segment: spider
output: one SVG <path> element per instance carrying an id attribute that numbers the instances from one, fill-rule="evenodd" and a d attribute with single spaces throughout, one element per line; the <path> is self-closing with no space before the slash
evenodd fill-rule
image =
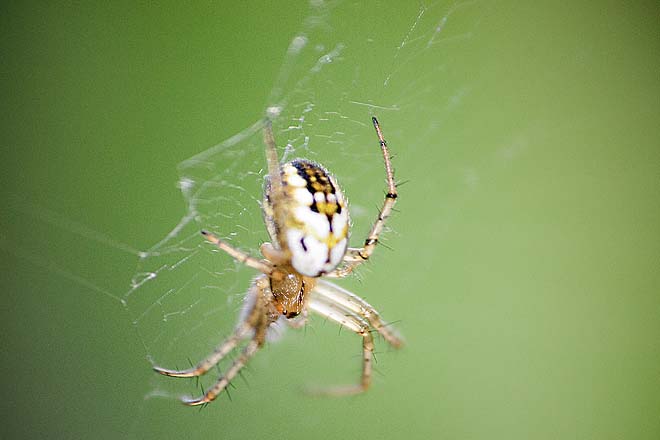
<path id="1" fill-rule="evenodd" d="M 263 259 L 254 258 L 206 231 L 201 231 L 205 239 L 238 261 L 260 272 L 248 291 L 242 316 L 232 334 L 216 347 L 214 351 L 194 367 L 183 370 L 174 370 L 153 366 L 156 372 L 171 377 L 197 377 L 207 372 L 246 340 L 245 346 L 225 373 L 199 398 L 183 399 L 183 403 L 193 406 L 210 403 L 219 395 L 265 342 L 267 331 L 272 324 L 282 318 L 294 328 L 306 324 L 308 309 L 362 336 L 362 373 L 358 384 L 317 390 L 322 394 L 337 395 L 356 394 L 367 390 L 371 381 L 374 344 L 371 329 L 376 330 L 392 347 L 399 348 L 403 341 L 380 317 L 379 313 L 362 298 L 324 279 L 345 277 L 363 262 L 369 259 L 377 245 L 379 237 L 398 197 L 388 148 L 377 119 L 373 116 L 372 121 L 378 137 L 385 164 L 387 191 L 382 207 L 362 248 L 348 248 L 349 227 L 350 223 L 346 200 L 335 180 L 325 168 L 309 160 L 297 159 L 280 165 L 270 118 L 265 119 L 263 131 L 268 170 L 264 185 L 263 216 L 272 243 L 263 243 L 260 248 Z"/>

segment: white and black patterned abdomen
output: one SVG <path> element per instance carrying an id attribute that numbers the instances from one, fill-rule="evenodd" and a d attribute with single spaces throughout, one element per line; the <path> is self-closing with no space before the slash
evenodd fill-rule
<path id="1" fill-rule="evenodd" d="M 263 206 L 264 216 L 271 239 L 283 249 L 288 249 L 291 254 L 291 264 L 296 271 L 306 276 L 317 277 L 331 271 L 340 264 L 348 246 L 349 224 L 349 216 L 346 201 L 334 178 L 320 165 L 304 159 L 297 159 L 281 165 L 283 189 L 283 196 L 280 219 L 273 210 L 270 184 L 266 182 Z"/>

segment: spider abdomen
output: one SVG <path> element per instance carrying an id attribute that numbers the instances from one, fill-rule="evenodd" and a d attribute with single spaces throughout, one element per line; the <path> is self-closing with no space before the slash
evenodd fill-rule
<path id="1" fill-rule="evenodd" d="M 282 176 L 282 207 L 277 212 L 273 209 L 270 185 L 266 184 L 266 191 L 264 203 L 264 212 L 272 239 L 278 242 L 282 249 L 289 249 L 292 267 L 302 275 L 313 277 L 320 276 L 331 271 L 340 264 L 348 246 L 349 216 L 345 198 L 335 180 L 324 167 L 304 159 L 296 159 L 281 166 Z"/>

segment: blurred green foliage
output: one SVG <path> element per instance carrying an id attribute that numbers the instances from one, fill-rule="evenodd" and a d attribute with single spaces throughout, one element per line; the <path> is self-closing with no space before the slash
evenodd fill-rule
<path id="1" fill-rule="evenodd" d="M 585 2 L 569 5 L 474 2 L 421 4 L 340 3 L 315 8 L 303 2 L 236 2 L 153 5 L 114 2 L 77 4 L 23 3 L 1 6 L 2 194 L 7 203 L 1 218 L 3 354 L 2 438 L 432 438 L 596 438 L 657 439 L 660 435 L 660 217 L 660 34 L 660 9 L 656 3 Z M 124 308 L 118 300 L 129 289 L 138 259 L 116 243 L 144 250 L 165 237 L 187 209 L 176 186 L 178 163 L 252 125 L 273 99 L 294 94 L 286 109 L 312 102 L 317 124 L 306 123 L 310 154 L 319 154 L 342 180 L 357 212 L 354 237 L 359 242 L 380 201 L 382 172 L 370 129 L 353 124 L 378 114 L 393 152 L 398 179 L 406 181 L 387 241 L 361 278 L 345 284 L 379 307 L 404 333 L 408 345 L 396 354 L 379 345 L 378 367 L 381 372 L 369 394 L 345 399 L 312 399 L 299 393 L 304 381 L 352 380 L 358 373 L 358 338 L 321 323 L 266 347 L 251 364 L 247 385 L 237 381 L 232 403 L 223 398 L 201 412 L 180 406 L 174 397 L 156 398 L 145 339 L 131 322 L 142 306 Z M 342 53 L 316 77 L 308 65 L 285 57 L 289 42 L 305 28 L 319 55 L 340 47 Z M 322 138 L 338 132 L 360 137 L 328 152 Z M 289 80 L 277 80 L 283 67 L 291 69 Z M 280 120 L 280 136 L 291 121 Z M 246 194 L 245 206 L 258 207 Z"/>

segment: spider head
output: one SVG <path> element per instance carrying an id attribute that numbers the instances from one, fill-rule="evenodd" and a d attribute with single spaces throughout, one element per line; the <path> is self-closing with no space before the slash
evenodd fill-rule
<path id="1" fill-rule="evenodd" d="M 306 295 L 311 291 L 315 284 L 315 279 L 300 275 L 295 269 L 290 266 L 279 266 L 276 270 L 284 276 L 270 278 L 270 287 L 274 300 L 275 306 L 279 313 L 290 319 L 295 317 L 301 313 L 304 307 Z"/>

